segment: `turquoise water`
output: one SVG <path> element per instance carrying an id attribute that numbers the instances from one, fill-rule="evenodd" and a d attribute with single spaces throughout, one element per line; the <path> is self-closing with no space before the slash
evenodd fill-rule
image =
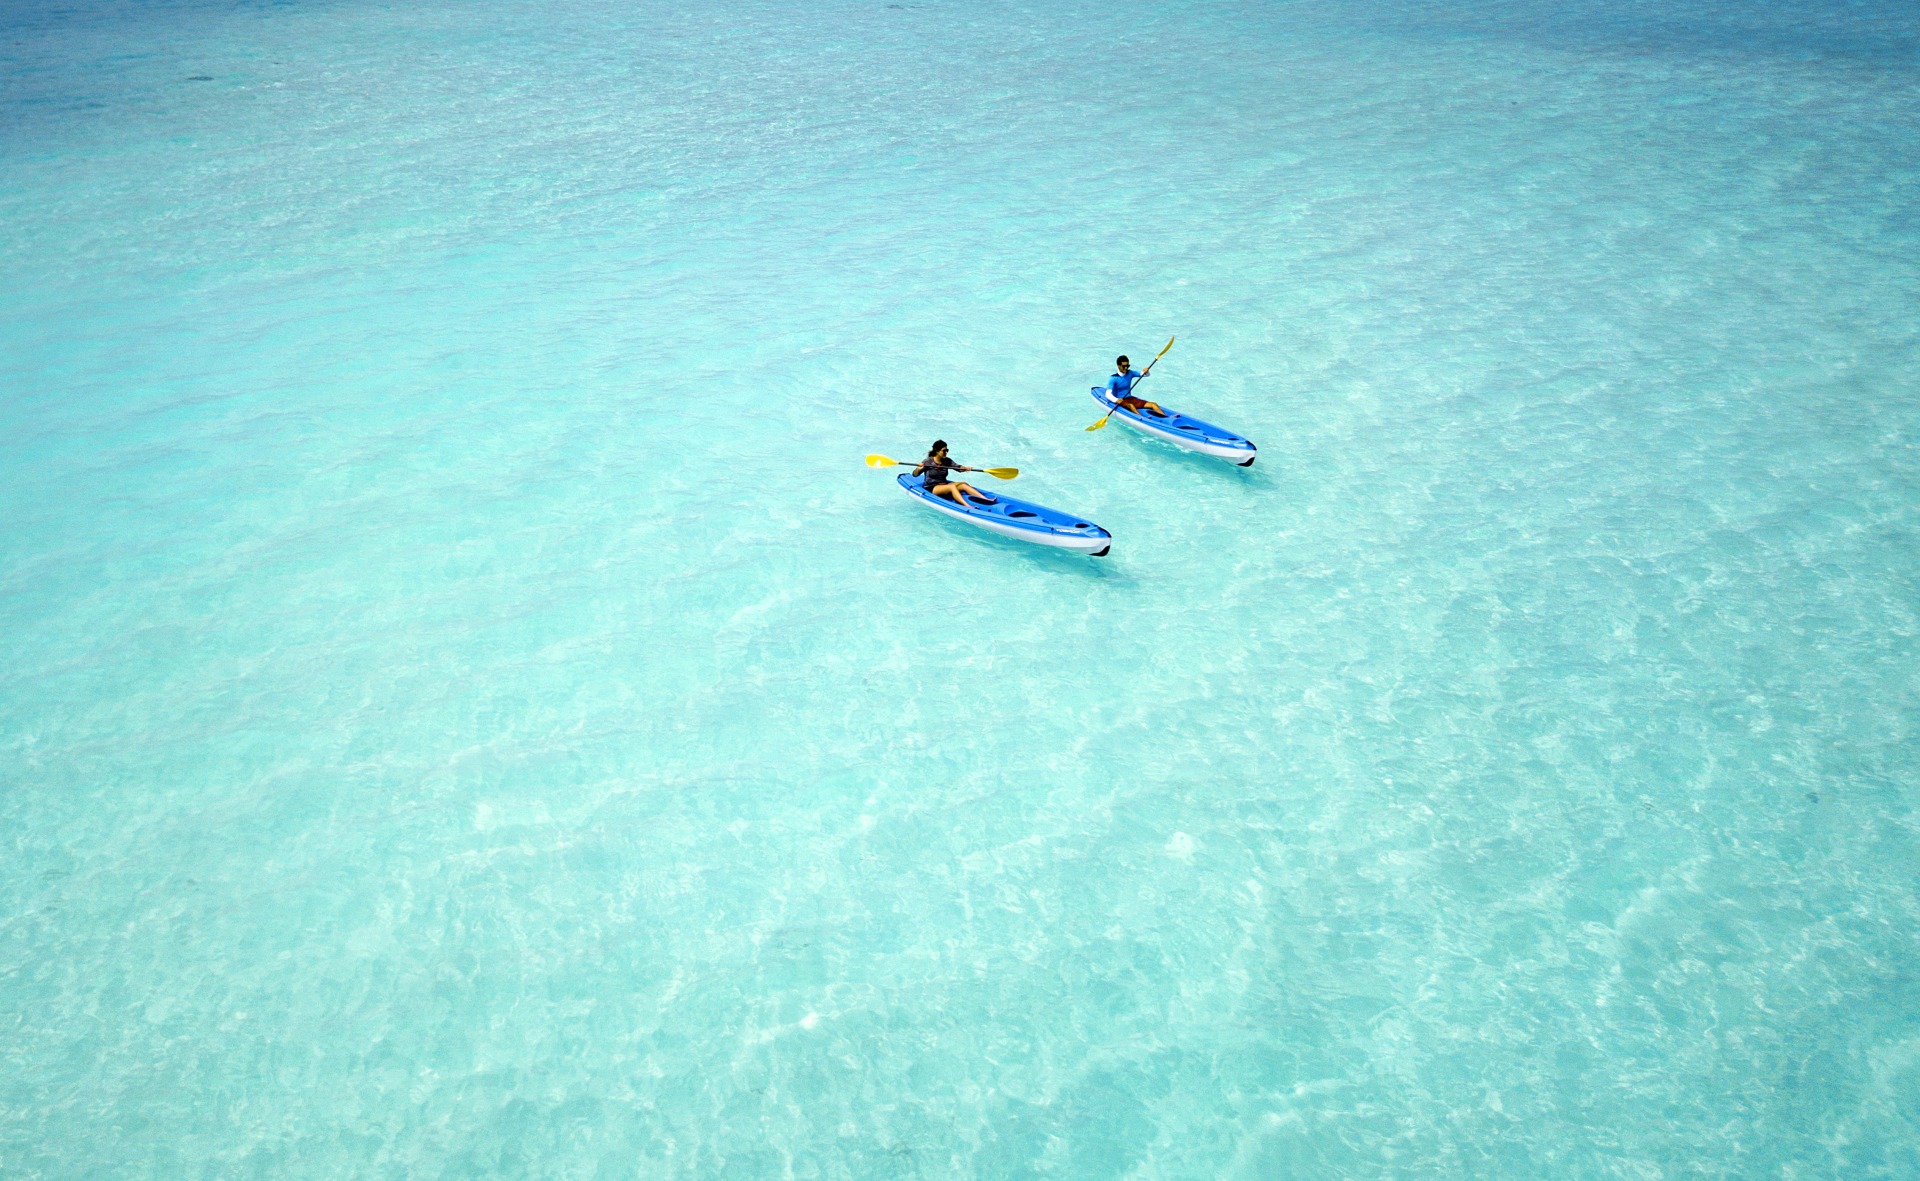
<path id="1" fill-rule="evenodd" d="M 1061 1178 L 1915 1177 L 1920 1166 L 1920 16 L 1909 5 L 1080 3 L 87 3 L 0 18 L 0 1022 L 0 1176 L 76 1177 Z M 916 454 L 938 434 L 964 462 L 1021 466 L 1013 494 L 1085 513 L 1117 535 L 1109 559 L 1041 553 L 939 519 L 860 457 Z M 1143 358 L 1179 334 L 1147 389 L 1262 445 L 1247 472 L 1087 422 L 1116 351 Z"/>

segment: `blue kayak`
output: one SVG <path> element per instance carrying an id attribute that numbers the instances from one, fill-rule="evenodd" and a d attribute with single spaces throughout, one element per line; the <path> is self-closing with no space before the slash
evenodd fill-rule
<path id="1" fill-rule="evenodd" d="M 964 508 L 950 500 L 936 496 L 922 486 L 921 478 L 909 473 L 898 475 L 899 485 L 916 499 L 942 513 L 1006 536 L 1033 543 L 1098 556 L 1105 556 L 1110 550 L 1111 534 L 1098 526 L 1069 514 L 995 493 L 995 502 L 990 505 L 970 503 Z"/>
<path id="2" fill-rule="evenodd" d="M 1229 460 L 1242 467 L 1251 467 L 1257 457 L 1257 449 L 1251 441 L 1226 429 L 1184 414 L 1168 410 L 1166 417 L 1158 417 L 1147 411 L 1115 408 L 1115 396 L 1106 387 L 1092 387 L 1093 398 L 1105 408 L 1113 411 L 1113 416 L 1136 430 L 1165 440 L 1185 449 Z"/>

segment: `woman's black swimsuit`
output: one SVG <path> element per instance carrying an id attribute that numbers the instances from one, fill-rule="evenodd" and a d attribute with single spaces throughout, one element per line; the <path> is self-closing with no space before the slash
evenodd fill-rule
<path id="1" fill-rule="evenodd" d="M 921 462 L 921 469 L 924 489 L 931 493 L 937 487 L 950 482 L 950 474 L 960 466 L 950 458 L 937 462 L 929 458 Z M 950 498 L 963 506 L 970 506 L 971 502 L 956 491 Z M 997 503 L 995 498 L 976 492 L 983 504 Z"/>
<path id="2" fill-rule="evenodd" d="M 950 460 L 936 461 L 929 458 L 921 463 L 923 487 L 930 492 L 937 486 L 949 482 L 949 475 L 954 468 L 960 466 Z"/>

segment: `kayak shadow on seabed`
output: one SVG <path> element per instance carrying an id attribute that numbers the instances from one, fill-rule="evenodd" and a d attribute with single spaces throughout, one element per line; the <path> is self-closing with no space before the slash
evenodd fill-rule
<path id="1" fill-rule="evenodd" d="M 1146 454 L 1151 454 L 1156 461 L 1170 461 L 1192 469 L 1204 469 L 1230 476 L 1234 481 L 1245 485 L 1271 487 L 1272 460 L 1263 455 L 1260 461 L 1249 467 L 1242 467 L 1221 458 L 1187 450 L 1133 430 L 1120 432 L 1127 446 Z"/>

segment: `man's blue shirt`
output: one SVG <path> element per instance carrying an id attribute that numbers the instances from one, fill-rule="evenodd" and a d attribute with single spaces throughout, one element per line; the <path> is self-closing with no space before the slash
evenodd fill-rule
<path id="1" fill-rule="evenodd" d="M 1129 396 L 1133 385 L 1142 378 L 1143 374 L 1137 371 L 1130 371 L 1124 375 L 1117 373 L 1111 376 L 1105 387 L 1117 397 L 1124 397 Z"/>

